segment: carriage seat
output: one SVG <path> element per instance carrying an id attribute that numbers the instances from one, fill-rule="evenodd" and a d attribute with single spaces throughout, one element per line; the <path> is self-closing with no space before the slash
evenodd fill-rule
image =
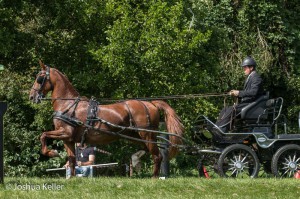
<path id="1" fill-rule="evenodd" d="M 251 103 L 242 109 L 241 117 L 243 118 L 243 122 L 244 124 L 247 128 L 251 127 L 254 133 L 255 132 L 260 132 L 266 134 L 268 137 L 273 136 L 273 130 L 275 130 L 275 134 L 277 134 L 277 129 L 279 124 L 282 127 L 284 132 L 286 133 L 286 117 L 282 114 L 283 98 L 281 97 L 276 98 L 272 99 L 268 99 L 268 96 L 261 96 L 259 99 L 252 103 Z M 275 124 L 277 124 L 275 129 L 274 126 Z"/>
<path id="2" fill-rule="evenodd" d="M 244 107 L 241 111 L 241 119 L 244 120 L 257 120 L 257 118 L 261 116 L 264 112 L 264 111 L 267 107 L 267 102 L 269 99 L 269 92 L 266 93 L 266 94 L 260 97 L 255 101 Z M 262 116 L 265 117 L 260 119 L 266 119 L 266 117 L 267 116 Z"/>

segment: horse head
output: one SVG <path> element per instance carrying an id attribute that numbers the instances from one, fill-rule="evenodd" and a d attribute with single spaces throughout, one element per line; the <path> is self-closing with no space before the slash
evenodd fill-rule
<path id="1" fill-rule="evenodd" d="M 40 103 L 42 98 L 44 98 L 49 91 L 53 90 L 53 85 L 50 78 L 50 67 L 47 66 L 40 60 L 39 59 L 39 63 L 41 67 L 41 71 L 38 74 L 32 87 L 30 91 L 29 98 L 29 99 L 35 103 Z"/>

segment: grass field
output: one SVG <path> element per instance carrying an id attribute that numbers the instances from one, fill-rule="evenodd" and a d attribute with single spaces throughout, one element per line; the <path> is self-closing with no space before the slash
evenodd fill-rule
<path id="1" fill-rule="evenodd" d="M 221 198 L 273 198 L 300 198 L 300 183 L 299 179 L 281 179 L 269 178 L 247 179 L 230 179 L 218 178 L 214 179 L 196 178 L 169 178 L 164 180 L 144 178 L 129 178 L 102 177 L 98 178 L 75 178 L 68 180 L 61 178 L 48 178 L 44 179 L 38 178 L 6 178 L 4 185 L 0 185 L 0 199 L 21 198 L 62 198 L 66 199 L 83 198 L 115 198 L 162 198 L 166 199 L 173 198 Z"/>

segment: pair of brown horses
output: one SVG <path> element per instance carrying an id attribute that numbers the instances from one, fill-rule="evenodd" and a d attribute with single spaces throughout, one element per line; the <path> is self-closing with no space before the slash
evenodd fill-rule
<path id="1" fill-rule="evenodd" d="M 54 117 L 53 121 L 56 128 L 52 131 L 43 132 L 40 138 L 42 146 L 42 154 L 52 157 L 58 156 L 57 151 L 48 149 L 46 143 L 46 138 L 50 138 L 54 139 L 63 140 L 65 149 L 66 149 L 71 169 L 71 174 L 75 176 L 75 142 L 81 142 L 84 135 L 85 142 L 94 145 L 111 143 L 121 137 L 112 133 L 119 132 L 120 129 L 106 123 L 99 121 L 94 122 L 93 127 L 88 129 L 85 125 L 72 125 L 72 121 L 69 122 L 63 118 L 76 118 L 77 123 L 83 124 L 87 121 L 89 101 L 84 98 L 80 98 L 79 94 L 69 81 L 67 77 L 55 68 L 51 68 L 45 65 L 40 61 L 41 70 L 38 74 L 31 90 L 29 98 L 35 103 L 39 103 L 43 97 L 47 95 L 48 92 L 52 92 L 51 97 L 53 109 L 56 113 L 60 113 L 64 117 Z M 137 131 L 130 129 L 125 129 L 122 134 L 133 138 L 137 138 L 146 141 L 144 143 L 148 151 L 152 156 L 154 163 L 153 177 L 158 177 L 162 160 L 162 156 L 157 145 L 157 132 L 142 131 L 143 129 L 158 130 L 160 115 L 159 111 L 163 110 L 164 112 L 167 131 L 178 136 L 169 136 L 169 140 L 172 146 L 178 145 L 183 142 L 179 137 L 183 135 L 184 129 L 179 117 L 175 112 L 166 102 L 159 100 L 148 102 L 149 101 L 127 100 L 129 101 L 106 105 L 99 105 L 96 117 L 115 125 L 127 127 L 132 126 L 141 130 Z M 174 157 L 178 153 L 178 148 L 174 147 L 169 147 L 169 158 Z"/>

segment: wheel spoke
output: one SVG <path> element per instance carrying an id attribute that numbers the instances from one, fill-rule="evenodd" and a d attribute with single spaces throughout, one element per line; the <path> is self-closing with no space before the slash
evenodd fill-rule
<path id="1" fill-rule="evenodd" d="M 235 153 L 233 153 L 233 156 L 235 160 L 233 161 L 236 162 L 238 161 L 237 155 L 236 157 Z"/>
<path id="2" fill-rule="evenodd" d="M 291 161 L 295 162 L 296 158 L 296 153 L 295 151 L 293 158 L 293 160 Z"/>
<path id="3" fill-rule="evenodd" d="M 280 176 L 282 177 L 286 175 L 286 173 L 290 170 L 285 170 L 285 172 Z"/>
<path id="4" fill-rule="evenodd" d="M 239 151 L 238 160 L 239 161 L 241 161 L 242 155 L 242 151 Z"/>
<path id="5" fill-rule="evenodd" d="M 231 174 L 232 177 L 234 173 L 237 173 L 237 171 L 238 170 L 234 169 Z"/>
<path id="6" fill-rule="evenodd" d="M 234 177 L 238 177 L 239 173 L 239 171 L 237 169 L 236 176 Z"/>
<path id="7" fill-rule="evenodd" d="M 232 159 L 229 160 L 233 163 L 231 164 L 234 165 L 236 161 Z"/>
<path id="8" fill-rule="evenodd" d="M 290 159 L 289 161 L 286 157 L 285 160 L 285 162 L 289 163 L 290 161 Z"/>
<path id="9" fill-rule="evenodd" d="M 248 153 L 247 153 L 241 162 L 245 162 L 243 161 L 248 157 Z"/>
<path id="10" fill-rule="evenodd" d="M 294 173 L 293 170 L 289 170 L 289 177 L 292 177 Z"/>
<path id="11" fill-rule="evenodd" d="M 289 162 L 292 162 L 292 158 L 290 154 L 288 157 L 289 157 Z"/>

